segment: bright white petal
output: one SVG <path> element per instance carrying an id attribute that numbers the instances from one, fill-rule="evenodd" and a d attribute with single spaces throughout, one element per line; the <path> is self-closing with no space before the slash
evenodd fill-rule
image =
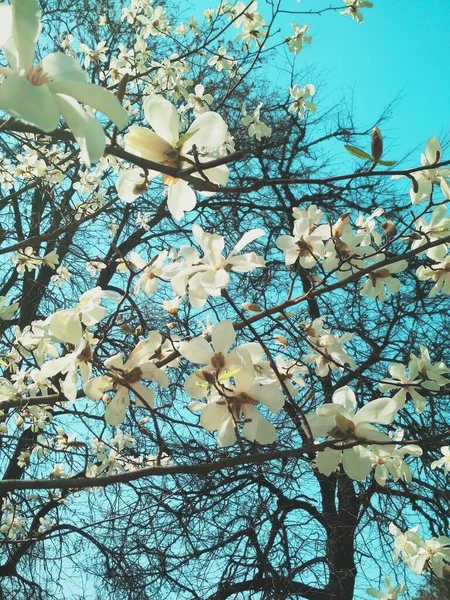
<path id="1" fill-rule="evenodd" d="M 381 398 L 376 400 L 371 401 L 358 411 L 353 420 L 356 426 L 359 423 L 364 422 L 386 424 L 392 423 L 398 411 L 397 403 L 391 399 L 385 398 Z"/>
<path id="2" fill-rule="evenodd" d="M 25 76 L 16 73 L 7 77 L 0 86 L 0 109 L 17 118 L 38 128 L 45 132 L 52 132 L 58 125 L 60 117 L 60 112 L 48 85 L 35 86 L 28 81 Z"/>
<path id="3" fill-rule="evenodd" d="M 145 100 L 143 106 L 145 117 L 155 132 L 162 138 L 174 146 L 178 142 L 179 136 L 179 119 L 177 111 L 173 104 L 161 96 L 153 96 Z"/>
<path id="4" fill-rule="evenodd" d="M 128 134 L 125 135 L 125 146 L 127 151 L 142 157 L 150 161 L 159 163 L 163 163 L 167 161 L 167 153 L 173 150 L 173 146 L 157 134 L 144 127 L 132 126 Z"/>
<path id="5" fill-rule="evenodd" d="M 220 115 L 211 111 L 201 114 L 192 124 L 186 133 L 194 133 L 182 146 L 181 153 L 184 155 L 192 149 L 194 144 L 197 148 L 206 147 L 206 148 L 220 146 L 225 143 L 227 137 L 228 129 L 226 124 Z"/>
<path id="6" fill-rule="evenodd" d="M 183 180 L 178 180 L 175 184 L 171 184 L 168 189 L 167 205 L 172 216 L 177 220 L 181 220 L 183 217 L 185 212 L 189 212 L 195 208 L 197 201 L 196 195 L 193 189 Z"/>
<path id="7" fill-rule="evenodd" d="M 231 321 L 224 321 L 215 325 L 212 330 L 212 345 L 216 353 L 217 352 L 221 352 L 225 355 L 228 353 L 236 338 L 236 333 L 234 329 Z"/>
<path id="8" fill-rule="evenodd" d="M 100 124 L 93 116 L 89 114 L 72 98 L 68 96 L 58 95 L 54 96 L 60 110 L 80 147 L 82 157 L 84 162 L 88 166 L 98 161 L 103 155 L 106 145 L 106 139 L 104 131 Z"/>
<path id="9" fill-rule="evenodd" d="M 128 120 L 128 112 L 123 108 L 116 95 L 106 89 L 96 85 L 77 81 L 71 81 L 65 80 L 63 81 L 56 81 L 49 84 L 50 89 L 55 93 L 67 95 L 73 97 L 78 101 L 98 110 L 104 114 L 120 129 L 124 128 Z"/>
<path id="10" fill-rule="evenodd" d="M 17 49 L 19 57 L 19 68 L 26 70 L 32 65 L 35 53 L 35 45 L 41 30 L 41 24 L 40 22 L 41 12 L 35 0 L 12 0 L 12 31 L 14 43 Z"/>
<path id="11" fill-rule="evenodd" d="M 53 82 L 60 80 L 69 81 L 87 82 L 88 78 L 87 72 L 83 70 L 75 59 L 62 52 L 55 52 L 46 56 L 39 64 L 42 68 L 44 74 L 50 77 Z"/>
<path id="12" fill-rule="evenodd" d="M 350 478 L 359 481 L 367 477 L 372 467 L 372 462 L 368 451 L 364 448 L 360 446 L 354 446 L 356 447 L 345 449 L 343 452 L 343 466 L 345 471 Z"/>

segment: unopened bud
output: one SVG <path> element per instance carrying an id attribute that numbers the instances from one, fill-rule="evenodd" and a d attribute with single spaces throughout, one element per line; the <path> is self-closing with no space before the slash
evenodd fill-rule
<path id="1" fill-rule="evenodd" d="M 349 223 L 350 221 L 350 212 L 346 212 L 341 215 L 336 223 L 333 227 L 332 232 L 333 236 L 338 238 L 342 236 L 344 230 Z"/>
<path id="2" fill-rule="evenodd" d="M 391 220 L 381 223 L 381 226 L 387 236 L 392 237 L 394 237 L 397 233 L 397 229 L 394 223 Z"/>
<path id="3" fill-rule="evenodd" d="M 383 153 L 383 141 L 381 132 L 378 127 L 375 127 L 372 132 L 372 140 L 371 147 L 372 159 L 375 165 L 379 162 Z"/>
<path id="4" fill-rule="evenodd" d="M 286 348 L 288 347 L 289 343 L 286 337 L 283 336 L 279 334 L 275 334 L 277 335 L 274 335 L 274 339 L 281 345 Z"/>
<path id="5" fill-rule="evenodd" d="M 261 310 L 262 310 L 258 304 L 254 303 L 242 303 L 241 306 L 242 309 L 245 310 L 253 312 L 261 312 Z"/>

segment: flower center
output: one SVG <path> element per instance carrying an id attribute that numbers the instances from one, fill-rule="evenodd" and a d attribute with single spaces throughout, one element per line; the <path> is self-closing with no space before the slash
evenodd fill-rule
<path id="1" fill-rule="evenodd" d="M 26 73 L 26 78 L 32 85 L 39 86 L 46 84 L 51 82 L 51 78 L 45 73 L 43 71 L 42 66 L 37 66 L 35 67 L 31 66 Z"/>

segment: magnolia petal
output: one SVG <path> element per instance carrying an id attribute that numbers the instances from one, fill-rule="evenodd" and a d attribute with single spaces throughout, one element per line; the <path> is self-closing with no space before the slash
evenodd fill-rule
<path id="1" fill-rule="evenodd" d="M 96 401 L 100 400 L 105 392 L 109 391 L 113 386 L 113 382 L 109 377 L 105 376 L 101 376 L 92 379 L 87 382 L 83 387 L 84 392 L 89 399 Z"/>
<path id="2" fill-rule="evenodd" d="M 209 385 L 204 381 L 199 378 L 194 372 L 184 381 L 184 388 L 187 394 L 192 398 L 200 399 L 205 397 L 209 389 Z M 206 405 L 202 404 L 202 408 Z"/>
<path id="3" fill-rule="evenodd" d="M 144 127 L 132 126 L 129 133 L 124 136 L 126 150 L 132 153 L 142 157 L 150 161 L 158 163 L 163 163 L 167 161 L 167 153 L 173 150 L 173 146 L 157 134 Z"/>
<path id="4" fill-rule="evenodd" d="M 155 391 L 152 389 L 147 387 L 139 382 L 137 382 L 131 385 L 132 390 L 135 392 L 136 396 L 135 395 L 136 406 L 142 407 L 147 409 L 151 408 L 152 410 L 154 407 L 154 403 Z"/>
<path id="5" fill-rule="evenodd" d="M 12 35 L 19 57 L 19 69 L 28 70 L 32 65 L 35 53 L 35 45 L 41 31 L 41 21 L 40 23 L 41 12 L 35 0 L 12 0 L 11 6 L 12 8 Z"/>
<path id="6" fill-rule="evenodd" d="M 57 311 L 50 319 L 49 332 L 56 338 L 61 341 L 77 345 L 82 335 L 82 329 L 79 316 L 71 310 L 64 311 Z"/>
<path id="7" fill-rule="evenodd" d="M 347 475 L 352 479 L 360 481 L 367 477 L 372 468 L 372 463 L 369 452 L 364 448 L 360 446 L 354 446 L 356 447 L 345 449 L 343 452 L 343 460 L 342 458 L 343 467 Z"/>
<path id="8" fill-rule="evenodd" d="M 341 461 L 342 455 L 341 451 L 329 448 L 325 448 L 324 450 L 317 453 L 316 458 L 316 462 L 317 468 L 321 474 L 322 473 L 327 476 L 336 471 Z"/>
<path id="9" fill-rule="evenodd" d="M 121 172 L 117 181 L 116 182 L 116 188 L 119 198 L 125 202 L 128 203 L 134 202 L 140 195 L 146 191 L 145 176 L 143 169 L 139 168 L 133 168 Z"/>
<path id="10" fill-rule="evenodd" d="M 282 393 L 277 384 L 273 383 L 271 384 L 263 385 L 255 384 L 247 391 L 250 396 L 266 406 L 274 413 L 279 412 L 283 406 L 285 401 Z"/>
<path id="11" fill-rule="evenodd" d="M 61 112 L 80 147 L 81 155 L 84 162 L 88 167 L 93 163 L 97 162 L 103 155 L 106 145 L 106 138 L 103 129 L 98 121 L 91 115 L 86 112 L 74 99 L 69 96 L 59 95 L 54 96 Z"/>
<path id="12" fill-rule="evenodd" d="M 53 82 L 57 82 L 58 80 L 80 82 L 87 82 L 88 76 L 86 72 L 80 66 L 76 59 L 73 58 L 62 52 L 55 52 L 46 56 L 39 64 L 44 74 L 48 76 Z"/>
<path id="13" fill-rule="evenodd" d="M 391 399 L 385 398 L 379 398 L 368 403 L 358 411 L 353 420 L 356 425 L 362 422 L 377 423 L 386 425 L 392 423 L 398 411 L 397 403 Z"/>
<path id="14" fill-rule="evenodd" d="M 227 406 L 224 404 L 219 404 L 214 402 L 206 405 L 203 409 L 200 417 L 200 421 L 203 427 L 209 431 L 219 430 L 224 420 L 227 420 L 229 413 Z"/>
<path id="15" fill-rule="evenodd" d="M 254 229 L 247 232 L 243 235 L 230 254 L 230 256 L 237 254 L 246 246 L 255 240 L 261 237 L 266 235 L 265 231 L 261 229 Z"/>
<path id="16" fill-rule="evenodd" d="M 153 363 L 147 363 L 141 364 L 139 368 L 141 369 L 143 374 L 143 378 L 147 378 L 152 380 L 160 385 L 161 387 L 166 388 L 168 387 L 169 383 L 168 377 L 164 370 L 160 369 Z"/>
<path id="17" fill-rule="evenodd" d="M 354 413 L 356 406 L 356 397 L 353 391 L 347 386 L 343 386 L 334 392 L 332 399 L 334 404 L 338 404 L 344 407 L 350 414 Z"/>
<path id="18" fill-rule="evenodd" d="M 123 129 L 128 121 L 128 112 L 123 108 L 118 99 L 113 93 L 99 86 L 79 81 L 71 81 L 65 80 L 63 81 L 56 81 L 49 84 L 50 89 L 55 93 L 67 95 L 74 98 L 79 102 L 86 104 L 106 115 L 119 129 Z"/>
<path id="19" fill-rule="evenodd" d="M 224 144 L 226 140 L 228 132 L 227 125 L 219 114 L 212 111 L 208 111 L 197 117 L 188 129 L 187 134 L 193 133 L 183 145 L 181 149 L 181 155 L 185 154 L 191 150 L 194 145 L 198 148 L 207 148 L 220 146 Z"/>
<path id="20" fill-rule="evenodd" d="M 71 357 L 61 357 L 51 361 L 46 362 L 41 368 L 40 373 L 43 378 L 47 378 L 52 377 L 61 372 L 67 365 L 71 360 Z"/>
<path id="21" fill-rule="evenodd" d="M 203 286 L 208 289 L 208 292 L 212 295 L 216 289 L 216 295 L 220 295 L 220 290 L 226 288 L 230 281 L 230 277 L 228 272 L 224 269 L 220 269 L 216 270 L 210 269 L 202 275 L 201 281 Z"/>
<path id="22" fill-rule="evenodd" d="M 129 396 L 128 391 L 124 386 L 120 386 L 115 396 L 107 406 L 105 410 L 105 422 L 111 426 L 116 426 L 123 422 L 125 418 L 128 405 L 129 405 Z"/>
<path id="23" fill-rule="evenodd" d="M 185 212 L 189 212 L 195 208 L 197 201 L 196 195 L 193 189 L 183 180 L 178 180 L 176 183 L 169 185 L 168 189 L 167 204 L 170 212 L 175 219 L 179 221 L 183 218 Z"/>
<path id="24" fill-rule="evenodd" d="M 153 96 L 146 99 L 143 104 L 143 108 L 145 117 L 155 132 L 159 136 L 168 142 L 174 147 L 179 139 L 179 118 L 177 110 L 172 103 L 161 96 Z"/>
<path id="25" fill-rule="evenodd" d="M 67 375 L 62 384 L 61 388 L 63 393 L 68 400 L 72 402 L 76 402 L 77 392 L 77 385 L 78 379 L 77 370 L 74 364 L 74 367 L 68 371 Z"/>
<path id="26" fill-rule="evenodd" d="M 28 81 L 24 75 L 14 73 L 6 78 L 2 83 L 0 87 L 0 108 L 12 116 L 32 125 L 40 129 L 45 132 L 50 132 L 56 129 L 58 125 L 60 117 L 60 112 L 48 85 L 35 86 Z"/>
<path id="27" fill-rule="evenodd" d="M 3 46 L 6 42 L 12 35 L 12 11 L 11 6 L 5 3 L 0 3 L 0 46 Z"/>
<path id="28" fill-rule="evenodd" d="M 282 235 L 278 237 L 276 241 L 276 245 L 279 249 L 284 251 L 293 248 L 295 245 L 295 239 L 293 236 L 287 235 Z"/>
<path id="29" fill-rule="evenodd" d="M 441 146 L 439 142 L 434 135 L 427 140 L 426 144 L 425 153 L 428 164 L 432 165 L 440 161 L 442 156 L 442 151 Z"/>
<path id="30" fill-rule="evenodd" d="M 221 447 L 227 447 L 233 444 L 236 440 L 236 431 L 234 421 L 230 415 L 228 418 L 224 420 L 218 431 L 218 445 Z"/>
<path id="31" fill-rule="evenodd" d="M 213 327 L 211 336 L 212 338 L 212 345 L 215 352 L 221 352 L 225 355 L 227 354 L 234 343 L 236 337 L 236 333 L 234 329 L 233 325 L 231 321 L 224 321 L 217 324 Z"/>
<path id="32" fill-rule="evenodd" d="M 244 424 L 243 429 L 243 434 L 249 441 L 253 442 L 255 441 L 260 444 L 263 445 L 273 444 L 276 439 L 276 430 L 274 426 L 258 412 L 254 406 L 250 405 L 243 406 L 243 412 L 246 419 L 251 419 L 251 421 Z"/>
<path id="33" fill-rule="evenodd" d="M 187 342 L 183 342 L 180 344 L 179 351 L 182 356 L 191 362 L 199 364 L 207 364 L 214 353 L 209 343 L 202 337 L 197 337 Z"/>

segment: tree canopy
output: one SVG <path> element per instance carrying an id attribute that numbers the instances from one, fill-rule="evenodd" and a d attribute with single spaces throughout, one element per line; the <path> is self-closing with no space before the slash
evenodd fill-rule
<path id="1" fill-rule="evenodd" d="M 415 154 L 399 164 L 383 146 L 388 113 L 371 115 L 370 127 L 358 128 L 350 111 L 340 106 L 323 110 L 318 74 L 302 71 L 298 56 L 313 40 L 313 20 L 326 12 L 362 27 L 377 7 L 365 0 L 349 0 L 303 12 L 300 4 L 279 1 L 222 2 L 194 17 L 183 5 L 167 1 L 13 0 L 0 6 L 0 109 L 3 114 L 0 136 L 0 469 L 0 599 L 225 600 L 271 599 L 348 600 L 374 597 L 383 600 L 425 600 L 447 594 L 450 574 L 449 418 L 450 162 L 432 131 L 421 156 Z M 295 20 L 290 31 L 280 30 L 280 19 L 286 12 Z M 273 60 L 283 75 L 275 79 Z"/>

